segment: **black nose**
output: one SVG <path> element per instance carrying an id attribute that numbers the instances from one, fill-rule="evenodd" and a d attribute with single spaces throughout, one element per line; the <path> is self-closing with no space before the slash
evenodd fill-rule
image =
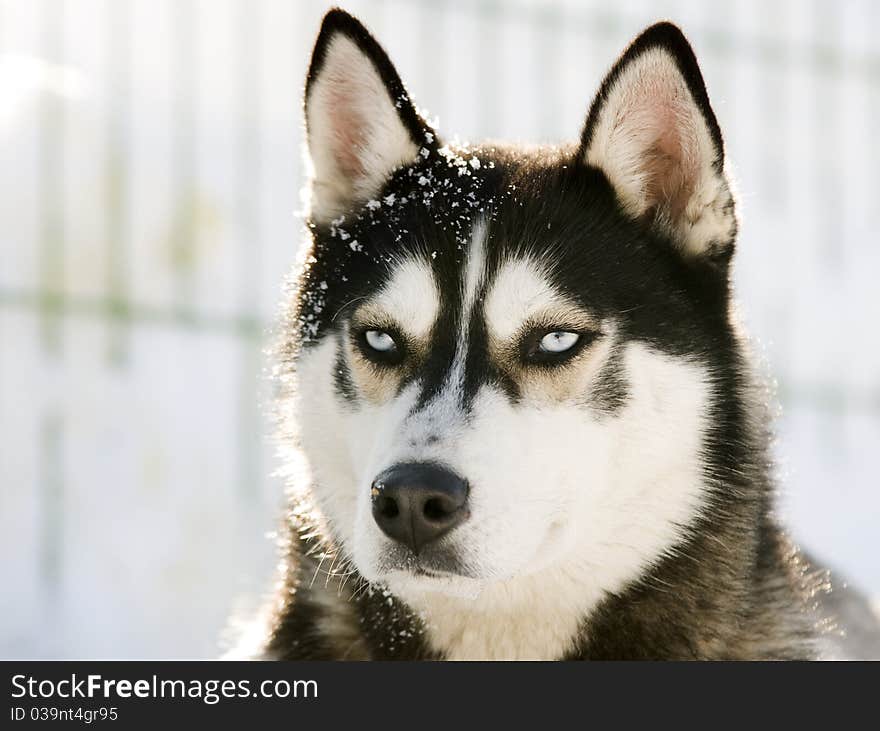
<path id="1" fill-rule="evenodd" d="M 372 512 L 376 522 L 383 532 L 391 538 L 409 547 L 416 553 L 424 546 L 436 540 L 466 519 L 468 515 L 467 506 L 468 486 L 464 480 L 452 472 L 436 464 L 428 463 L 403 463 L 391 467 L 379 474 L 372 484 Z"/>

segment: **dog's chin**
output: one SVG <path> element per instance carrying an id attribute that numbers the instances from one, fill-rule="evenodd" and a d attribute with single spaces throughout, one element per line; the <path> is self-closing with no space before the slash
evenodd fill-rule
<path id="1" fill-rule="evenodd" d="M 384 542 L 373 555 L 359 557 L 355 551 L 355 564 L 363 577 L 372 583 L 385 586 L 392 594 L 405 600 L 430 594 L 440 594 L 464 598 L 476 598 L 485 583 L 472 566 L 462 560 L 461 555 L 453 543 L 428 548 L 417 555 L 405 547 L 389 542 Z"/>
<path id="2" fill-rule="evenodd" d="M 433 595 L 440 595 L 467 600 L 476 600 L 486 585 L 480 579 L 448 573 L 437 573 L 415 569 L 392 570 L 383 577 L 382 581 L 394 595 L 399 597 L 405 601 L 411 601 L 428 598 Z"/>
<path id="3" fill-rule="evenodd" d="M 475 600 L 488 589 L 540 573 L 563 561 L 570 546 L 572 536 L 569 523 L 555 522 L 549 526 L 535 551 L 523 560 L 510 562 L 504 568 L 500 565 L 479 567 L 468 561 L 463 561 L 455 544 L 442 544 L 417 556 L 409 550 L 390 542 L 381 547 L 378 556 L 357 568 L 368 581 L 386 586 L 391 593 L 405 600 L 415 598 L 424 599 L 434 595 L 443 595 L 460 599 Z"/>

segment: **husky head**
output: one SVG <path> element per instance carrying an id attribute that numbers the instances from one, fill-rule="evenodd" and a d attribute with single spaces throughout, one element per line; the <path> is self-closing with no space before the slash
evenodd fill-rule
<path id="1" fill-rule="evenodd" d="M 362 576 L 406 598 L 515 600 L 518 586 L 541 592 L 537 578 L 577 586 L 578 597 L 618 591 L 682 541 L 712 505 L 716 471 L 734 457 L 721 448 L 738 414 L 725 400 L 738 373 L 738 347 L 729 312 L 729 268 L 737 225 L 726 173 L 722 140 L 692 49 L 676 27 L 664 23 L 651 27 L 630 46 L 607 75 L 588 113 L 579 143 L 568 147 L 527 149 L 449 144 L 420 115 L 384 51 L 356 20 L 336 9 L 327 15 L 315 47 L 306 87 L 305 113 L 312 169 L 309 221 L 311 244 L 304 254 L 287 323 L 284 412 L 305 463 L 312 497 L 328 534 Z"/>

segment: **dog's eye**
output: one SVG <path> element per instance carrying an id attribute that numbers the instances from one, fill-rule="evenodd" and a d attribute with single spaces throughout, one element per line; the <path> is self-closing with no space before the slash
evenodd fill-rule
<path id="1" fill-rule="evenodd" d="M 355 340 L 357 346 L 366 358 L 377 364 L 389 366 L 394 366 L 399 364 L 404 360 L 405 352 L 404 340 L 395 334 L 386 330 L 374 329 L 365 329 L 356 333 Z"/>
<path id="2" fill-rule="evenodd" d="M 525 336 L 521 344 L 521 353 L 525 362 L 532 365 L 551 366 L 562 364 L 575 356 L 579 353 L 599 336 L 598 332 L 584 331 L 535 329 Z"/>
<path id="3" fill-rule="evenodd" d="M 393 352 L 398 348 L 394 339 L 388 332 L 380 330 L 367 330 L 364 334 L 364 339 L 367 345 L 373 350 L 380 353 L 389 353 Z"/>
<path id="4" fill-rule="evenodd" d="M 575 332 L 565 331 L 555 331 L 546 334 L 540 341 L 538 347 L 538 351 L 543 353 L 554 354 L 563 353 L 568 351 L 576 345 L 580 339 L 580 334 Z"/>

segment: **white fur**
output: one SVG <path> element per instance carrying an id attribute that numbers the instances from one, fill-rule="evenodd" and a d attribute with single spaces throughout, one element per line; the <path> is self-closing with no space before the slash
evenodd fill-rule
<path id="1" fill-rule="evenodd" d="M 487 295 L 485 306 L 486 318 L 490 333 L 499 340 L 506 340 L 514 336 L 526 321 L 543 312 L 558 309 L 566 304 L 565 300 L 547 284 L 547 280 L 540 267 L 532 260 L 520 258 L 502 265 L 497 274 Z"/>
<path id="2" fill-rule="evenodd" d="M 485 242 L 487 227 L 485 219 L 481 218 L 475 222 L 471 235 L 467 264 L 464 273 L 464 278 L 462 284 L 462 315 L 461 328 L 463 332 L 467 328 L 476 299 L 485 277 Z"/>
<path id="3" fill-rule="evenodd" d="M 611 418 L 601 418 L 582 405 L 567 402 L 514 404 L 494 387 L 483 386 L 465 420 L 452 383 L 426 407 L 412 414 L 418 391 L 417 382 L 380 405 L 361 403 L 356 410 L 338 401 L 332 388 L 336 344 L 330 340 L 302 354 L 295 407 L 301 428 L 300 436 L 320 508 L 364 577 L 385 584 L 425 617 L 429 643 L 452 658 L 557 658 L 569 649 L 581 621 L 602 597 L 642 577 L 647 567 L 678 543 L 704 505 L 700 452 L 708 406 L 710 376 L 700 364 L 661 353 L 638 341 L 622 345 L 622 375 L 629 389 L 626 404 Z M 470 518 L 445 539 L 458 550 L 472 577 L 419 578 L 400 570 L 384 572 L 380 565 L 390 543 L 371 518 L 369 485 L 380 470 L 404 459 L 441 461 L 470 482 Z M 526 261 L 503 267 L 496 283 L 491 283 L 487 312 L 495 334 L 514 333 L 536 305 L 561 299 Z M 471 257 L 480 274 L 466 271 L 462 284 L 465 292 L 478 291 L 477 283 L 485 274 L 479 258 Z M 402 283 L 419 281 L 413 268 L 395 274 Z M 482 246 L 483 231 L 477 227 L 471 247 Z"/>
<path id="4" fill-rule="evenodd" d="M 313 172 L 311 192 L 311 215 L 316 221 L 327 222 L 373 197 L 396 168 L 415 159 L 419 151 L 400 118 L 395 104 L 403 101 L 391 98 L 380 76 L 371 62 L 351 39 L 339 32 L 329 43 L 323 65 L 317 77 L 312 83 L 307 101 L 308 148 Z"/>
<path id="5" fill-rule="evenodd" d="M 382 313 L 397 324 L 403 331 L 417 338 L 423 338 L 428 335 L 436 319 L 440 304 L 436 281 L 428 264 L 424 260 L 410 258 L 400 262 L 389 280 L 372 303 L 370 308 Z"/>
<path id="6" fill-rule="evenodd" d="M 611 88 L 603 104 L 588 148 L 585 153 L 586 162 L 603 170 L 615 188 L 624 207 L 632 216 L 639 217 L 652 208 L 664 203 L 656 197 L 667 193 L 663 165 L 659 165 L 655 155 L 658 145 L 676 159 L 677 172 L 692 191 L 679 215 L 659 221 L 677 240 L 685 253 L 695 255 L 703 254 L 708 247 L 731 243 L 737 224 L 730 204 L 731 196 L 728 181 L 713 166 L 718 155 L 705 120 L 672 56 L 663 48 L 651 48 L 626 65 Z"/>
<path id="7" fill-rule="evenodd" d="M 458 326 L 459 335 L 457 341 L 457 349 L 446 388 L 436 399 L 430 411 L 450 411 L 449 404 L 454 412 L 463 383 L 471 319 L 474 307 L 485 276 L 485 239 L 487 228 L 485 220 L 480 218 L 475 223 L 471 233 L 467 264 L 465 268 L 461 285 L 461 314 Z M 428 418 L 429 422 L 437 417 L 431 415 Z"/>

